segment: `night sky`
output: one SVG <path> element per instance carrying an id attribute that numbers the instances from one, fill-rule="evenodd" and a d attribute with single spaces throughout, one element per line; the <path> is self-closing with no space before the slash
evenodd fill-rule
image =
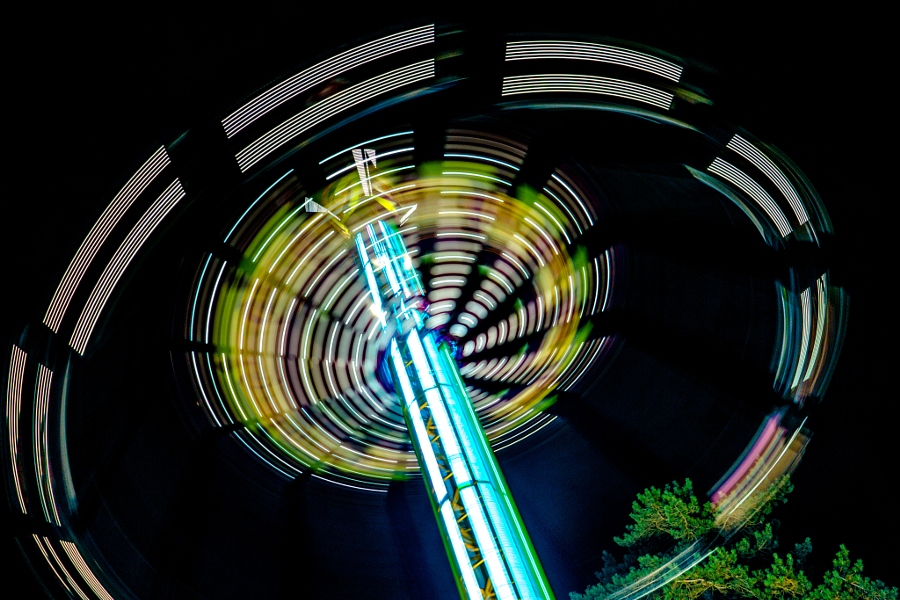
<path id="1" fill-rule="evenodd" d="M 888 265 L 889 221 L 883 213 L 891 200 L 880 158 L 893 110 L 877 77 L 883 39 L 863 27 L 863 17 L 834 16 L 823 22 L 774 22 L 762 15 L 739 20 L 680 13 L 647 20 L 646 15 L 599 19 L 574 12 L 558 17 L 470 17 L 450 9 L 432 16 L 469 27 L 504 27 L 512 30 L 579 31 L 645 43 L 704 63 L 717 71 L 707 91 L 719 102 L 725 117 L 784 151 L 812 181 L 832 219 L 837 238 L 829 256 L 833 276 L 850 296 L 849 326 L 831 388 L 809 422 L 814 435 L 794 479 L 795 491 L 780 514 L 785 547 L 810 536 L 813 542 L 812 568 L 822 573 L 841 542 L 865 562 L 867 575 L 898 585 L 894 569 L 898 531 L 890 488 L 897 472 L 893 405 L 897 396 L 888 359 L 892 302 Z M 7 50 L 16 58 L 6 86 L 14 104 L 7 114 L 13 158 L 2 221 L 7 243 L 5 296 L 13 298 L 2 330 L 9 341 L 28 322 L 39 322 L 60 273 L 103 207 L 148 154 L 200 122 L 222 114 L 259 89 L 297 70 L 295 65 L 338 46 L 419 21 L 419 12 L 358 14 L 335 10 L 332 19 L 308 16 L 298 9 L 281 13 L 198 16 L 175 12 L 136 19 L 114 16 L 115 28 L 83 14 L 38 15 L 21 29 L 26 33 Z M 584 575 L 599 567 L 598 548 L 612 548 L 611 536 L 620 533 L 634 491 L 684 475 L 667 465 L 626 458 L 601 463 L 585 459 L 579 448 L 603 451 L 603 443 L 583 427 L 560 432 L 578 441 L 519 450 L 500 460 L 524 515 L 541 521 L 531 536 L 560 551 L 542 555 L 547 569 L 566 582 L 582 582 Z M 315 580 L 317 564 L 346 564 L 367 577 L 365 557 L 341 557 L 339 540 L 357 527 L 382 527 L 398 547 L 422 548 L 438 539 L 426 528 L 411 528 L 409 511 L 431 518 L 422 491 L 411 484 L 389 501 L 387 525 L 353 524 L 352 519 L 380 510 L 366 499 L 292 488 L 286 491 L 306 513 L 283 526 L 316 540 L 334 526 L 333 542 L 296 555 L 296 576 Z M 594 532 L 604 538 L 591 545 L 562 515 L 560 502 L 577 506 L 578 494 L 602 495 L 595 487 L 619 482 L 618 492 L 604 495 L 605 508 L 626 507 L 615 522 Z M 172 538 L 189 555 L 192 535 L 222 536 L 222 548 L 228 547 L 228 528 L 199 527 L 190 508 L 177 508 L 168 518 L 181 533 Z M 407 549 L 405 558 L 420 564 L 403 575 L 409 579 L 408 597 L 431 597 L 416 569 L 442 568 L 441 551 L 420 558 Z M 637 373 L 628 367 L 631 354 L 623 353 L 598 388 L 613 393 Z M 13 578 L 39 592 L 7 532 L 3 541 Z M 670 417 L 676 422 L 692 411 L 705 412 L 716 423 L 714 393 Z M 578 475 L 579 485 L 555 488 L 559 462 Z M 647 426 L 670 418 L 648 401 Z M 253 485 L 239 479 L 205 482 L 227 495 L 229 485 Z M 521 500 L 515 486 L 526 486 L 531 472 L 544 475 Z M 248 506 L 266 495 L 236 494 L 234 504 Z M 194 481 L 185 493 L 207 494 L 204 481 Z M 196 452 L 189 455 L 200 466 L 217 460 Z M 149 419 L 171 424 L 157 409 Z M 175 592 L 156 586 L 153 598 Z M 149 341 L 142 355 L 152 356 L 156 345 Z M 310 503 L 310 494 L 319 502 L 334 500 L 324 508 Z M 270 588 L 284 591 L 291 584 L 283 580 Z M 257 559 L 251 556 L 246 565 L 250 577 Z M 656 456 L 652 440 L 642 450 Z M 146 457 L 133 463 L 146 466 L 154 461 Z M 567 534 L 578 538 L 566 548 Z M 571 589 L 556 589 L 560 599 Z"/>

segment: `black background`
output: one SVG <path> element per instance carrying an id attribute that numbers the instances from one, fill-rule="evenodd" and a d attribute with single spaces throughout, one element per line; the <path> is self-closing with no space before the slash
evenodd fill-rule
<path id="1" fill-rule="evenodd" d="M 782 513 L 786 541 L 812 536 L 819 573 L 842 542 L 865 561 L 867 574 L 895 585 L 894 562 L 898 531 L 892 489 L 898 471 L 893 414 L 897 395 L 888 358 L 894 297 L 888 263 L 892 233 L 888 207 L 897 194 L 886 184 L 891 172 L 884 170 L 894 108 L 886 86 L 893 74 L 881 70 L 888 42 L 879 34 L 878 15 L 822 15 L 780 20 L 777 13 L 747 8 L 747 14 L 725 16 L 686 9 L 655 16 L 648 10 L 625 16 L 569 8 L 564 14 L 531 16 L 467 13 L 459 6 L 430 12 L 432 17 L 469 26 L 550 31 L 573 30 L 637 41 L 704 62 L 720 73 L 712 94 L 733 120 L 785 152 L 815 184 L 831 216 L 837 237 L 833 274 L 850 294 L 849 331 L 830 390 L 811 423 L 815 435 L 794 478 L 796 490 Z M 10 301 L 4 320 L 6 340 L 17 334 L 26 321 L 39 322 L 56 282 L 83 236 L 122 183 L 154 149 L 176 138 L 200 119 L 222 114 L 311 56 L 328 55 L 330 49 L 426 18 L 428 12 L 374 5 L 356 14 L 351 8 L 270 10 L 246 13 L 224 8 L 202 15 L 144 7 L 143 12 L 40 14 L 7 25 L 14 33 L 7 41 L 5 190 L 2 217 L 5 247 L 3 295 Z M 15 579 L 31 589 L 18 598 L 39 593 L 10 536 L 4 533 L 8 590 Z"/>

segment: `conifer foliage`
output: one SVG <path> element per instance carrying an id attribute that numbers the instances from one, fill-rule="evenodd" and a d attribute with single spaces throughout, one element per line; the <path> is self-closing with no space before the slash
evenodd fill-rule
<path id="1" fill-rule="evenodd" d="M 625 551 L 621 561 L 604 551 L 604 568 L 596 574 L 600 582 L 587 588 L 584 593 L 570 593 L 571 600 L 595 600 L 640 596 L 641 584 L 667 571 L 677 576 L 643 597 L 662 600 L 767 599 L 842 600 L 898 600 L 898 589 L 864 576 L 862 560 L 851 560 L 848 550 L 842 545 L 833 561 L 833 567 L 825 573 L 820 582 L 812 582 L 803 571 L 805 561 L 812 548 L 809 537 L 785 553 L 778 553 L 779 542 L 775 533 L 778 523 L 772 516 L 773 510 L 785 501 L 793 486 L 786 476 L 776 483 L 743 514 L 740 523 L 730 523 L 717 514 L 710 502 L 702 503 L 695 496 L 690 479 L 681 484 L 674 482 L 661 489 L 652 487 L 639 494 L 632 505 L 631 520 L 624 535 L 613 539 Z M 621 594 L 624 589 L 633 590 L 630 594 Z"/>

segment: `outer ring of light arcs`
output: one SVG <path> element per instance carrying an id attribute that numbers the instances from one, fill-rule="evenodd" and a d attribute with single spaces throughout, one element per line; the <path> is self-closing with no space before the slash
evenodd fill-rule
<path id="1" fill-rule="evenodd" d="M 557 105 L 618 112 L 693 132 L 716 152 L 707 163 L 685 165 L 691 174 L 740 206 L 768 244 L 776 249 L 795 241 L 817 245 L 820 235 L 831 234 L 830 223 L 812 186 L 785 157 L 747 134 L 726 127 L 715 132 L 690 125 L 706 99 L 682 81 L 691 77 L 690 67 L 645 51 L 580 41 L 521 39 L 508 43 L 503 68 L 507 73 L 497 84 L 498 103 L 508 109 Z M 771 473 L 789 470 L 802 449 L 803 425 L 784 418 L 791 406 L 802 406 L 808 398 L 823 396 L 843 337 L 843 297 L 825 271 L 810 278 L 800 274 L 776 288 L 782 318 L 774 355 L 773 387 L 787 404 L 769 414 L 733 470 L 725 474 L 713 496 L 725 524 L 739 518 L 739 508 Z M 222 122 L 237 164 L 250 177 L 265 177 L 276 157 L 321 134 L 329 124 L 380 101 L 409 99 L 413 91 L 438 93 L 454 81 L 454 73 L 443 70 L 445 51 L 453 45 L 452 36 L 437 40 L 430 26 L 388 36 L 350 49 L 305 70 L 243 105 L 263 107 L 265 115 L 282 109 L 289 95 L 302 93 L 304 81 L 323 81 L 341 74 L 340 64 L 371 66 L 393 61 L 388 69 L 361 81 L 282 121 L 288 129 L 239 145 L 237 141 L 253 122 L 252 111 L 238 110 Z M 59 528 L 58 540 L 43 529 L 33 538 L 53 570 L 66 565 L 70 580 L 62 582 L 103 599 L 110 595 L 92 570 L 90 554 L 68 529 L 69 512 L 60 499 L 74 493 L 65 482 L 66 463 L 49 441 L 57 435 L 66 379 L 65 360 L 47 361 L 31 344 L 26 331 L 11 351 L 6 406 L 12 504 Z M 88 233 L 58 284 L 42 323 L 69 346 L 72 355 L 89 355 L 96 338 L 96 326 L 124 275 L 158 227 L 188 195 L 180 180 L 181 166 L 161 146 L 126 183 Z M 21 444 L 22 430 L 34 428 L 34 447 Z M 555 62 L 552 71 L 529 70 L 527 65 L 549 64 L 536 59 Z M 109 249 L 107 263 L 99 264 L 100 248 Z M 87 299 L 83 306 L 74 304 L 79 289 Z M 128 230 L 121 236 L 112 235 L 115 228 Z M 397 67 L 405 52 L 411 60 Z M 261 151 L 273 139 L 276 146 Z M 64 476 L 50 478 L 51 470 Z M 364 93 L 376 94 L 366 102 Z"/>
<path id="2" fill-rule="evenodd" d="M 515 65 L 519 70 L 502 78 L 499 105 L 509 110 L 521 109 L 536 110 L 548 105 L 617 112 L 695 133 L 699 139 L 721 151 L 704 164 L 684 165 L 692 175 L 730 199 L 742 209 L 769 245 L 780 248 L 788 237 L 815 244 L 819 234 L 828 232 L 829 225 L 811 188 L 782 156 L 756 143 L 746 134 L 735 133 L 727 140 L 714 139 L 688 124 L 690 109 L 706 100 L 680 84 L 683 72 L 681 65 L 642 52 L 600 44 L 551 41 L 511 41 L 506 45 L 506 65 Z M 229 348 L 284 357 L 296 346 L 301 347 L 294 359 L 303 363 L 313 358 L 332 365 L 339 362 L 369 365 L 366 369 L 351 368 L 342 386 L 328 365 L 315 383 L 303 368 L 293 374 L 280 363 L 267 371 L 258 355 L 255 362 L 260 367 L 248 377 L 245 357 L 229 367 L 223 351 L 218 365 L 206 357 L 207 372 L 201 374 L 203 361 L 192 356 L 197 382 L 213 420 L 219 425 L 232 419 L 250 422 L 258 453 L 277 470 L 287 473 L 311 466 L 318 471 L 343 461 L 334 458 L 331 449 L 355 433 L 341 424 L 349 421 L 380 422 L 377 427 L 385 430 L 388 443 L 378 457 L 355 449 L 344 464 L 355 487 L 359 485 L 360 468 L 375 479 L 387 479 L 415 469 L 410 455 L 398 456 L 396 446 L 402 438 L 402 421 L 379 418 L 378 411 L 384 411 L 383 392 L 374 382 L 371 365 L 377 362 L 371 344 L 363 357 L 346 343 L 342 357 L 331 352 L 340 335 L 337 323 L 324 335 L 316 324 L 316 301 L 332 306 L 336 297 L 310 288 L 294 290 L 294 296 L 320 295 L 304 312 L 281 300 L 291 315 L 302 314 L 304 333 L 288 343 L 287 316 L 281 335 L 259 336 L 257 349 L 244 349 L 245 331 L 254 329 L 246 319 L 253 314 L 258 327 L 269 323 L 270 308 L 282 294 L 273 288 L 266 299 L 232 303 L 232 312 L 243 317 L 230 319 L 233 334 Z M 352 85 L 282 121 L 254 139 L 235 153 L 240 169 L 257 177 L 296 149 L 312 142 L 307 133 L 330 111 L 358 102 L 361 93 L 382 103 L 408 100 L 417 94 L 436 93 L 454 84 L 454 75 L 442 72 L 440 63 L 428 58 L 372 76 Z M 840 331 L 836 321 L 829 321 L 829 283 L 824 273 L 814 285 L 802 290 L 781 290 L 783 324 L 776 388 L 799 405 L 827 383 L 830 361 L 828 353 L 817 350 L 831 332 Z M 520 66 L 536 59 L 595 65 L 621 71 L 624 66 L 635 74 L 634 81 L 585 72 L 573 74 L 547 73 L 519 74 Z M 246 241 L 243 249 L 255 264 L 263 252 L 278 245 L 289 230 L 291 237 L 304 226 L 285 227 L 287 207 L 269 223 L 259 224 L 261 235 Z M 207 303 L 206 320 L 194 313 L 190 322 L 198 324 L 188 335 L 209 343 L 212 308 L 217 300 L 200 300 L 200 289 L 225 290 L 217 287 L 226 268 L 207 261 L 202 273 L 194 305 Z M 403 163 L 404 133 L 358 140 L 358 152 L 366 145 L 380 144 L 381 166 L 388 155 L 388 173 L 418 166 Z M 557 210 L 565 222 L 564 208 L 578 229 L 592 219 L 589 208 L 576 217 L 581 204 L 579 193 L 554 173 L 547 186 L 559 183 L 575 198 L 568 205 L 546 188 L 541 201 Z M 445 152 L 446 168 L 469 169 L 465 161 L 501 164 L 486 144 L 482 155 Z M 353 161 L 330 156 L 319 162 L 337 174 L 351 172 L 338 180 L 344 190 L 351 186 Z M 409 195 L 410 179 L 385 182 L 385 197 Z M 318 251 L 329 257 L 343 251 L 337 235 L 328 240 L 320 239 Z M 334 188 L 328 193 L 312 192 L 311 200 L 339 212 L 347 203 L 329 204 Z M 291 173 L 272 172 L 274 193 L 279 193 L 293 181 Z M 340 289 L 351 285 L 352 275 L 345 265 L 340 278 L 320 280 Z M 255 297 L 259 276 L 238 285 L 235 293 Z M 314 409 L 327 415 L 324 420 L 339 427 L 330 433 L 308 412 Z M 308 397 L 309 404 L 301 409 L 292 391 L 295 387 Z M 347 408 L 317 403 L 316 398 L 330 396 Z M 229 232 L 227 242 L 237 229 L 250 227 L 242 216 Z M 328 348 L 328 356 L 310 356 L 310 348 Z M 593 281 L 611 281 L 598 266 Z M 299 408 L 307 420 L 290 418 L 288 413 Z M 801 331 L 791 331 L 793 314 L 799 317 Z M 291 216 L 302 210 L 300 197 L 293 203 Z M 268 382 L 280 382 L 281 392 L 272 393 Z M 347 398 L 351 389 L 360 400 L 356 406 Z M 264 204 L 263 195 L 250 206 L 256 211 Z M 402 141 L 393 147 L 385 139 L 394 135 Z M 221 398 L 231 397 L 231 417 Z M 300 464 L 290 465 L 282 451 L 292 456 Z M 287 246 L 273 258 L 277 263 L 285 254 Z M 326 269 L 334 268 L 334 261 L 322 262 Z M 415 49 L 429 43 L 417 38 Z M 531 422 L 525 421 L 519 429 L 527 431 Z M 267 308 L 250 310 L 254 302 Z M 461 327 L 470 322 L 460 320 L 453 327 Z M 271 408 L 259 409 L 267 398 Z M 284 83 L 272 88 L 284 92 Z M 274 97 L 268 91 L 258 98 Z M 255 99 L 244 106 L 259 105 Z M 328 219 L 320 214 L 310 219 Z M 247 115 L 244 108 L 234 113 Z M 226 131 L 232 121 L 225 119 Z M 220 341 L 229 337 L 222 331 Z M 794 360 L 797 366 L 784 366 Z M 295 261 L 306 261 L 298 254 Z M 301 180 L 292 183 L 302 188 Z M 411 141 L 415 132 L 407 132 Z"/>

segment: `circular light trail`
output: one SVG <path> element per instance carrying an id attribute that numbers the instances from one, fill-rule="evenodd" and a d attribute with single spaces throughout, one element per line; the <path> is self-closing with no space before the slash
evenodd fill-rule
<path id="1" fill-rule="evenodd" d="M 408 135 L 385 136 L 384 146 L 365 150 L 382 158 L 361 181 L 349 152 L 326 188 L 308 197 L 293 172 L 285 175 L 254 203 L 256 213 L 235 224 L 230 240 L 245 258 L 236 264 L 212 256 L 204 263 L 191 306 L 194 338 L 209 347 L 189 357 L 211 420 L 219 425 L 245 424 L 270 467 L 288 474 L 308 469 L 339 484 L 383 490 L 389 480 L 419 473 L 396 395 L 379 381 L 378 372 L 391 333 L 379 328 L 379 317 L 366 308 L 370 301 L 346 237 L 385 214 L 393 215 L 423 277 L 429 302 L 427 327 L 442 331 L 457 347 L 462 369 L 477 410 L 495 448 L 503 448 L 542 429 L 556 418 L 541 411 L 557 389 L 567 389 L 611 351 L 612 341 L 607 337 L 589 338 L 591 317 L 609 305 L 613 288 L 608 269 L 614 250 L 588 260 L 585 247 L 567 243 L 579 235 L 571 214 L 586 222 L 595 217 L 581 212 L 587 205 L 573 183 L 555 176 L 552 197 L 526 188 L 519 190 L 524 199 L 514 197 L 502 168 L 491 161 L 491 148 L 475 135 L 450 135 L 451 140 L 466 140 L 470 163 L 460 159 L 417 165 L 410 163 L 411 148 Z"/>
<path id="2" fill-rule="evenodd" d="M 103 386 L 89 378 L 107 367 L 120 339 L 114 306 L 135 284 L 154 243 L 180 248 L 172 273 L 185 281 L 175 310 L 176 335 L 168 354 L 191 434 L 222 436 L 222 445 L 268 475 L 285 482 L 307 475 L 339 488 L 383 493 L 393 481 L 419 476 L 400 409 L 380 364 L 391 332 L 382 331 L 347 245 L 348 236 L 376 219 L 393 218 L 426 285 L 428 326 L 453 344 L 465 384 L 495 451 L 546 439 L 566 428 L 559 406 L 588 393 L 636 328 L 621 313 L 630 307 L 634 240 L 614 230 L 639 199 L 616 188 L 611 173 L 636 168 L 645 174 L 641 210 L 669 219 L 675 235 L 715 235 L 722 224 L 700 210 L 717 202 L 734 227 L 725 235 L 747 244 L 768 288 L 757 295 L 778 324 L 759 345 L 770 349 L 770 396 L 763 395 L 759 430 L 710 492 L 725 537 L 778 478 L 794 469 L 809 437 L 806 416 L 826 391 L 843 338 L 847 303 L 819 249 L 834 232 L 814 188 L 786 156 L 741 129 L 719 121 L 714 107 L 693 82 L 692 64 L 624 44 L 519 35 L 505 37 L 502 57 L 468 45 L 461 31 L 427 25 L 371 40 L 307 67 L 237 108 L 219 122 L 221 137 L 186 136 L 156 150 L 122 187 L 80 244 L 52 295 L 41 323 L 23 331 L 10 350 L 6 404 L 10 503 L 32 529 L 18 539 L 45 562 L 67 592 L 86 599 L 130 595 L 142 582 L 112 575 L 113 551 L 76 527 L 82 493 L 70 464 L 67 419 L 80 401 Z M 693 194 L 654 205 L 653 181 L 676 179 Z M 202 222 L 199 247 L 180 247 L 166 230 Z M 680 557 L 671 571 L 688 568 L 709 551 L 700 545 Z M 639 596 L 666 581 L 644 581 L 624 596 Z M 200 157 L 227 157 L 206 171 L 196 167 Z"/>

